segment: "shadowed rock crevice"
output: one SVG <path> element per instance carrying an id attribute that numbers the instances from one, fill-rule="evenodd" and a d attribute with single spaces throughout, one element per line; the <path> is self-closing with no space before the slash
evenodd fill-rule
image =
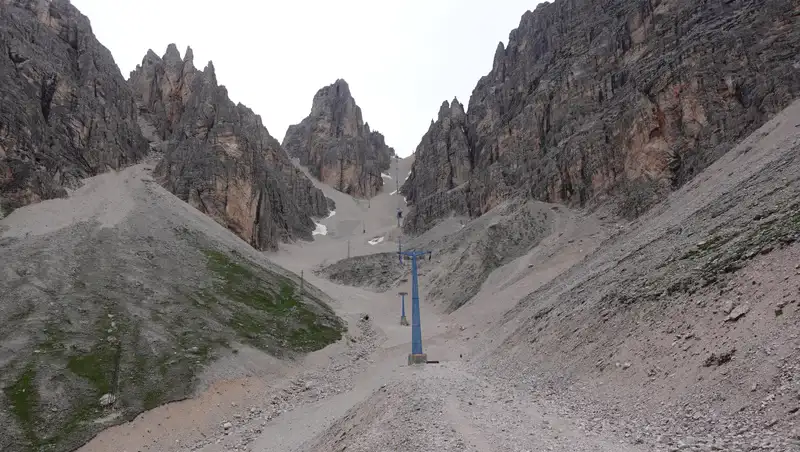
<path id="1" fill-rule="evenodd" d="M 55 92 L 57 80 L 57 75 L 50 75 L 43 78 L 41 84 L 41 109 L 46 123 L 48 122 L 51 109 L 51 106 Z"/>
<path id="2" fill-rule="evenodd" d="M 156 138 L 166 142 L 164 158 L 154 171 L 160 183 L 171 192 L 228 228 L 259 250 L 276 249 L 279 242 L 297 239 L 311 239 L 315 225 L 312 217 L 326 216 L 334 203 L 325 197 L 302 172 L 293 166 L 279 144 L 268 132 L 258 115 L 240 103 L 235 105 L 229 98 L 225 87 L 218 85 L 213 64 L 209 62 L 202 72 L 194 67 L 192 50 L 188 49 L 183 59 L 174 44 L 169 46 L 162 59 L 150 50 L 131 75 L 129 82 L 142 109 L 141 114 L 154 126 Z"/>
<path id="3" fill-rule="evenodd" d="M 369 124 L 363 122 L 361 110 L 356 104 L 345 81 L 340 79 L 333 84 L 319 90 L 314 97 L 310 115 L 299 124 L 290 126 L 283 141 L 283 146 L 291 157 L 298 158 L 301 164 L 307 167 L 313 176 L 340 191 L 356 197 L 367 198 L 376 195 L 383 185 L 382 173 L 389 169 L 392 159 L 395 155 L 394 149 L 386 145 L 384 136 L 376 131 L 371 131 Z"/>

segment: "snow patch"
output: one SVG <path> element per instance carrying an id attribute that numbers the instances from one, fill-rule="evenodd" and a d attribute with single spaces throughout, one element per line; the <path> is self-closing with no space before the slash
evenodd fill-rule
<path id="1" fill-rule="evenodd" d="M 393 178 L 389 175 L 384 173 L 381 173 L 381 176 L 384 178 L 392 179 Z"/>
<path id="2" fill-rule="evenodd" d="M 333 217 L 336 213 L 336 211 L 334 210 L 332 211 L 331 211 L 326 219 Z"/>
<path id="3" fill-rule="evenodd" d="M 392 192 L 391 191 L 390 196 L 392 195 L 395 195 L 397 192 L 397 190 L 396 190 Z"/>
<path id="4" fill-rule="evenodd" d="M 316 224 L 316 228 L 312 233 L 312 235 L 327 235 L 327 227 L 324 225 L 320 223 L 314 223 Z"/>
<path id="5" fill-rule="evenodd" d="M 373 239 L 368 241 L 369 244 L 372 245 L 376 245 L 384 241 L 385 237 L 384 236 L 380 236 L 382 237 L 374 238 Z"/>
<path id="6" fill-rule="evenodd" d="M 405 178 L 404 181 L 408 180 L 411 174 L 411 172 L 410 170 L 408 174 Z"/>

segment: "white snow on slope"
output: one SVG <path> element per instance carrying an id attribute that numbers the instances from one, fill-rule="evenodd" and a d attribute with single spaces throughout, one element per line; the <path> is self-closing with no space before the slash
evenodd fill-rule
<path id="1" fill-rule="evenodd" d="M 320 223 L 314 223 L 316 224 L 316 228 L 312 233 L 312 235 L 327 235 L 327 227 L 324 225 Z"/>
<path id="2" fill-rule="evenodd" d="M 384 173 L 381 173 L 381 176 L 384 178 L 392 179 L 393 178 L 389 175 Z"/>
<path id="3" fill-rule="evenodd" d="M 384 241 L 385 237 L 381 236 L 383 237 L 374 238 L 368 242 L 371 245 L 376 245 Z"/>
<path id="4" fill-rule="evenodd" d="M 333 217 L 336 213 L 336 211 L 334 210 L 330 212 L 330 213 L 326 219 L 329 218 Z"/>

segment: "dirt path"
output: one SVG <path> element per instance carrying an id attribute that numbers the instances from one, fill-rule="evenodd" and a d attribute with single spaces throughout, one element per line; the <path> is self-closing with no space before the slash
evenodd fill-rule
<path id="1" fill-rule="evenodd" d="M 370 208 L 325 186 L 319 186 L 337 202 L 336 215 L 320 220 L 328 234 L 316 236 L 315 242 L 284 245 L 279 253 L 266 255 L 270 261 L 303 276 L 333 299 L 332 307 L 350 326 L 347 338 L 296 363 L 282 364 L 269 374 L 249 372 L 247 378 L 210 380 L 210 385 L 193 399 L 177 402 L 143 413 L 135 421 L 109 429 L 79 450 L 83 452 L 118 451 L 314 451 L 341 450 L 341 444 L 350 444 L 350 450 L 485 450 L 631 451 L 612 439 L 590 436 L 566 413 L 561 413 L 509 382 L 489 381 L 470 373 L 469 364 L 478 343 L 486 345 L 495 339 L 481 336 L 524 296 L 584 257 L 611 233 L 611 228 L 563 210 L 557 217 L 553 234 L 526 255 L 493 272 L 475 299 L 453 315 L 445 315 L 426 302 L 421 303 L 423 344 L 430 358 L 442 364 L 411 368 L 405 364 L 410 347 L 410 328 L 399 324 L 400 302 L 394 291 L 383 293 L 339 285 L 316 277 L 312 270 L 323 263 L 345 258 L 348 248 L 352 256 L 395 250 L 397 194 L 384 193 L 373 199 Z M 254 354 L 242 353 L 219 360 L 209 375 L 223 375 L 231 366 L 274 367 Z M 400 161 L 399 174 L 407 173 L 410 161 Z M 385 240 L 375 245 L 368 243 L 375 236 Z M 198 217 L 198 224 L 211 221 Z M 144 170 L 134 176 L 147 177 Z"/>
<path id="2" fill-rule="evenodd" d="M 590 434 L 582 428 L 580 423 L 562 416 L 552 407 L 540 403 L 534 396 L 503 382 L 491 382 L 469 373 L 460 361 L 453 361 L 414 369 L 406 367 L 400 374 L 374 390 L 367 399 L 357 398 L 348 401 L 353 407 L 341 414 L 334 424 L 323 433 L 295 448 L 273 449 L 278 443 L 271 441 L 267 447 L 253 450 L 321 451 L 338 450 L 373 451 L 474 451 L 478 452 L 501 451 L 607 451 L 631 452 L 644 450 L 601 435 Z"/>
<path id="3" fill-rule="evenodd" d="M 336 299 L 334 307 L 341 316 L 352 318 L 367 313 L 375 329 L 380 332 L 381 341 L 366 359 L 369 363 L 353 376 L 351 390 L 298 406 L 267 422 L 254 420 L 225 434 L 220 442 L 206 446 L 203 452 L 221 452 L 236 444 L 244 450 L 263 451 L 301 451 L 350 450 L 508 450 L 631 451 L 640 449 L 630 448 L 608 438 L 593 436 L 579 429 L 578 424 L 539 403 L 534 394 L 527 394 L 504 382 L 490 382 L 470 374 L 467 368 L 471 353 L 469 337 L 479 335 L 523 297 L 584 257 L 610 235 L 612 229 L 565 212 L 554 225 L 555 233 L 528 254 L 498 270 L 488 280 L 478 297 L 485 302 L 470 303 L 453 316 L 445 316 L 422 300 L 423 344 L 430 358 L 442 362 L 414 369 L 405 363 L 410 344 L 410 329 L 399 325 L 399 301 L 394 293 L 376 293 L 363 289 L 343 286 L 315 277 L 311 270 L 326 259 L 340 259 L 341 245 L 350 240 L 351 255 L 394 249 L 394 242 L 371 246 L 355 232 L 322 238 L 314 243 L 287 246 L 271 259 L 294 272 L 303 271 L 308 281 Z M 340 224 L 351 219 L 338 213 L 324 222 L 329 231 L 342 231 Z M 393 225 L 386 223 L 380 233 L 391 237 Z M 336 208 L 346 212 L 353 207 L 342 203 Z M 373 215 L 387 214 L 376 206 Z"/>

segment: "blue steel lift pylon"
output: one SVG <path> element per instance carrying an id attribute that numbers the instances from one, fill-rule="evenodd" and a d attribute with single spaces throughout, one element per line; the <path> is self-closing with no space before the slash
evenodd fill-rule
<path id="1" fill-rule="evenodd" d="M 409 294 L 406 292 L 398 292 L 398 295 L 401 296 L 401 314 L 400 325 L 403 326 L 409 326 L 409 323 L 406 316 L 405 309 L 405 296 Z"/>
<path id="2" fill-rule="evenodd" d="M 431 251 L 423 251 L 411 250 L 409 251 L 399 251 L 398 253 L 401 257 L 405 256 L 411 260 L 412 266 L 411 270 L 412 276 L 412 350 L 408 357 L 408 365 L 419 364 L 423 364 L 427 362 L 427 355 L 423 353 L 421 330 L 420 307 L 418 284 L 417 258 L 431 255 Z"/>

